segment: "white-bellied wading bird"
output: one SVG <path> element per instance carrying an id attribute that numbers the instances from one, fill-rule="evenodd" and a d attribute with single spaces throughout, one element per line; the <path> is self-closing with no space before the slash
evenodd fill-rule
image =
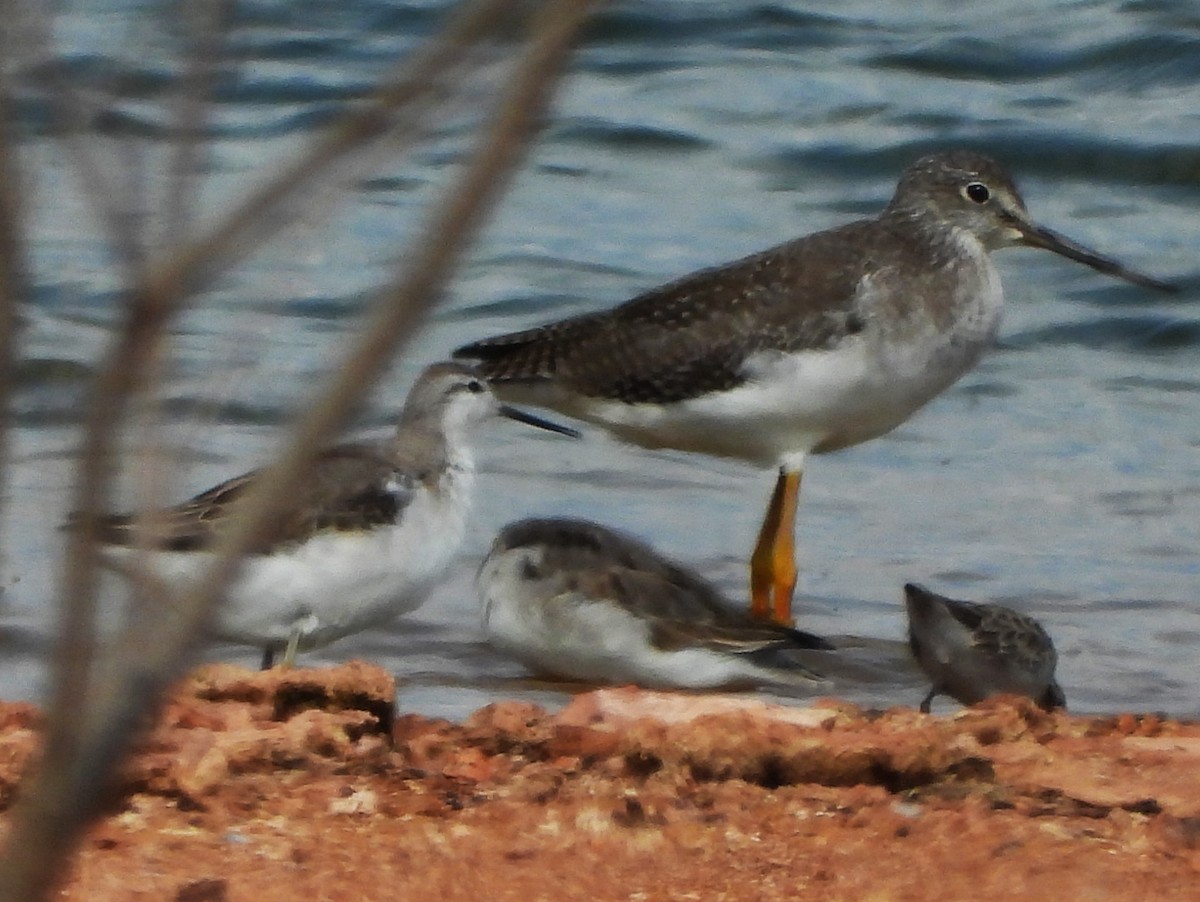
<path id="1" fill-rule="evenodd" d="M 957 151 L 925 156 L 904 171 L 892 199 L 880 215 L 803 237 L 722 266 L 693 273 L 609 309 L 475 342 L 459 348 L 454 356 L 474 361 L 502 398 L 547 408 L 605 427 L 622 439 L 648 448 L 670 448 L 740 459 L 778 469 L 778 479 L 750 561 L 751 612 L 790 625 L 796 576 L 794 526 L 802 472 L 808 455 L 835 451 L 873 439 L 894 429 L 972 368 L 997 333 L 1003 301 L 1000 279 L 988 253 L 1011 245 L 1043 248 L 1113 276 L 1160 291 L 1173 287 L 1127 268 L 1033 222 L 1010 176 L 994 161 L 977 153 Z"/>
<path id="2" fill-rule="evenodd" d="M 589 521 L 570 519 L 525 519 L 503 527 L 477 574 L 484 632 L 491 643 L 540 675 L 598 683 L 635 683 L 644 687 L 696 689 L 770 684 L 795 685 L 823 679 L 801 663 L 795 651 L 834 648 L 822 638 L 787 627 L 751 618 L 746 612 L 737 610 L 705 579 L 664 558 L 642 542 Z"/>
<path id="3" fill-rule="evenodd" d="M 912 583 L 904 587 L 909 626 L 909 645 L 916 660 L 933 684 L 927 696 L 921 701 L 920 710 L 928 714 L 934 696 L 947 695 L 968 706 L 992 695 L 1007 693 L 1029 697 L 1047 711 L 1066 706 L 1065 696 L 1055 677 L 1057 655 L 1051 638 L 1035 619 L 1003 606 L 954 600 L 929 591 Z"/>
<path id="4" fill-rule="evenodd" d="M 265 669 L 281 649 L 285 666 L 292 664 L 297 649 L 311 649 L 390 620 L 419 606 L 448 568 L 460 546 L 469 510 L 475 469 L 468 434 L 483 419 L 495 413 L 571 436 L 578 433 L 498 403 L 486 383 L 470 367 L 444 362 L 427 368 L 412 387 L 392 438 L 372 443 L 341 444 L 321 453 L 306 479 L 296 487 L 277 528 L 250 552 L 227 591 L 212 630 L 214 639 L 263 648 Z M 211 561 L 211 551 L 257 476 L 257 471 L 238 476 L 167 510 L 106 516 L 100 525 L 105 557 L 119 571 L 134 572 L 143 565 L 151 577 L 176 588 L 202 575 Z"/>

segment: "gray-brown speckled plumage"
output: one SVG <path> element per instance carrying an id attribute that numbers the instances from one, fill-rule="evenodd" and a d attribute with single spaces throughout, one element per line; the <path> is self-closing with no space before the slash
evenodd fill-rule
<path id="1" fill-rule="evenodd" d="M 565 678 L 694 688 L 762 682 L 786 683 L 813 677 L 797 660 L 775 654 L 806 649 L 830 650 L 834 647 L 820 636 L 757 620 L 736 609 L 704 578 L 664 557 L 636 539 L 590 521 L 562 518 L 520 520 L 502 528 L 477 575 L 485 634 L 491 642 L 539 672 Z"/>
<path id="2" fill-rule="evenodd" d="M 940 694 L 948 695 L 968 706 L 994 694 L 1009 693 L 1027 696 L 1047 710 L 1066 706 L 1064 693 L 1054 677 L 1058 657 L 1050 636 L 1035 619 L 1004 606 L 955 600 L 933 593 L 913 583 L 904 587 L 909 624 L 909 644 L 915 659 L 934 683 L 928 695 L 921 701 L 920 710 L 928 713 L 933 698 Z"/>
<path id="3" fill-rule="evenodd" d="M 1170 286 L 1126 268 L 1034 223 L 1009 175 L 991 159 L 973 152 L 955 151 L 923 157 L 903 172 L 891 201 L 878 217 L 811 234 L 731 263 L 694 273 L 609 309 L 459 347 L 454 356 L 475 361 L 502 398 L 549 408 L 603 427 L 624 440 L 650 448 L 667 448 L 734 458 L 780 469 L 778 481 L 751 562 L 752 607 L 758 614 L 789 623 L 795 579 L 793 524 L 805 457 L 856 445 L 894 430 L 973 367 L 995 338 L 1003 306 L 1003 290 L 989 253 L 1013 245 L 1040 247 L 1140 285 L 1169 291 Z"/>
<path id="4" fill-rule="evenodd" d="M 1001 215 L 979 217 L 980 206 L 958 196 L 965 183 L 986 183 L 993 197 L 1011 197 L 1019 214 L 1025 212 L 1011 179 L 996 163 L 978 154 L 957 152 L 927 157 L 904 172 L 893 199 L 880 216 L 803 237 L 728 264 L 696 272 L 645 293 L 617 307 L 465 345 L 455 355 L 478 361 L 485 376 L 502 387 L 509 383 L 556 381 L 572 393 L 626 402 L 668 404 L 738 387 L 750 378 L 745 361 L 756 352 L 828 351 L 863 332 L 916 333 L 928 326 L 949 330 L 991 277 L 963 250 L 955 230 L 972 232 L 988 250 L 1013 242 L 1010 223 Z M 1146 283 L 1141 276 L 1096 257 L 1104 271 Z"/>

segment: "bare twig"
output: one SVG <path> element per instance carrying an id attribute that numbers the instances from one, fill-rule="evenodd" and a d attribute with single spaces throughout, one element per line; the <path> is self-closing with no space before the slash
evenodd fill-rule
<path id="1" fill-rule="evenodd" d="M 7 80 L 0 69 L 0 474 L 6 472 L 9 411 L 13 390 L 13 379 L 16 360 L 16 335 L 19 305 L 29 298 L 29 287 L 22 220 L 23 199 L 21 195 L 21 181 L 9 130 L 9 108 L 11 103 Z"/>
<path id="2" fill-rule="evenodd" d="M 177 11 L 183 20 L 183 71 L 168 102 L 172 113 L 166 174 L 167 193 L 162 208 L 162 228 L 155 241 L 147 236 L 146 246 L 182 247 L 189 238 L 196 218 L 203 157 L 208 146 L 205 138 L 213 109 L 213 91 L 224 56 L 232 13 L 230 0 L 194 0 L 177 4 Z M 147 510 L 162 507 L 166 487 L 172 484 L 172 474 L 161 444 L 162 430 L 158 398 L 146 391 L 139 398 L 130 419 L 142 441 L 139 451 L 139 508 Z M 128 580 L 132 598 L 131 617 L 143 616 L 162 600 L 162 586 L 144 577 Z M 145 384 L 161 384 L 167 360 L 162 340 L 156 353 L 150 357 Z"/>
<path id="3" fill-rule="evenodd" d="M 166 221 L 164 233 L 166 246 L 179 246 L 185 239 L 195 213 L 196 181 L 204 148 L 203 135 L 209 119 L 213 87 L 223 54 L 231 13 L 229 0 L 202 0 L 180 3 L 180 12 L 192 25 L 187 31 L 189 43 L 173 129 L 174 151 L 170 162 L 167 182 L 169 191 L 165 206 Z"/>
<path id="4" fill-rule="evenodd" d="M 94 104 L 89 104 L 53 60 L 52 17 L 44 11 L 30 9 L 20 18 L 24 37 L 46 62 L 42 69 L 41 81 L 50 100 L 60 141 L 71 161 L 82 193 L 103 226 L 115 258 L 121 263 L 130 282 L 138 276 L 137 264 L 140 254 L 135 231 L 136 223 L 122 207 L 116 174 L 102 159 L 100 149 L 104 143 L 88 139 L 88 131 L 95 117 Z"/>
<path id="5" fill-rule="evenodd" d="M 430 47 L 417 55 L 402 79 L 382 89 L 367 107 L 349 114 L 300 159 L 247 198 L 200 238 L 152 266 L 128 294 L 125 321 L 101 366 L 87 406 L 73 508 L 77 512 L 79 527 L 67 535 L 65 574 L 61 591 L 63 613 L 57 650 L 51 711 L 69 710 L 84 694 L 93 655 L 97 556 L 96 529 L 98 513 L 108 506 L 114 443 L 130 397 L 140 387 L 166 325 L 188 299 L 221 272 L 253 250 L 285 223 L 286 204 L 337 162 L 386 132 L 398 108 L 430 93 L 466 55 L 472 41 L 485 37 L 508 8 L 508 0 L 480 0 L 462 13 Z M 62 748 L 71 747 L 78 725 L 74 718 L 51 722 L 63 731 Z M 49 741 L 47 755 L 60 749 L 58 742 Z"/>
<path id="6" fill-rule="evenodd" d="M 84 527 L 70 539 L 73 566 L 65 587 L 68 623 L 77 635 L 64 641 L 43 766 L 18 807 L 8 854 L 0 871 L 0 900 L 38 899 L 49 891 L 60 863 L 98 807 L 115 764 L 130 745 L 167 683 L 190 661 L 195 639 L 211 616 L 226 581 L 234 574 L 240 557 L 270 524 L 293 483 L 304 474 L 319 446 L 332 434 L 427 310 L 519 158 L 541 116 L 571 40 L 589 5 L 587 0 L 547 2 L 526 55 L 519 64 L 502 107 L 455 188 L 430 225 L 407 275 L 379 296 L 376 312 L 322 398 L 302 421 L 286 454 L 257 486 L 203 581 L 170 602 L 171 616 L 131 624 L 99 674 L 90 673 L 96 514 L 106 500 L 114 429 L 147 364 L 147 354 L 182 300 L 220 269 L 262 240 L 287 197 L 330 163 L 387 131 L 391 110 L 427 90 L 421 79 L 411 79 L 383 92 L 377 105 L 352 117 L 308 156 L 180 256 L 154 269 L 130 295 L 130 314 L 101 375 L 89 416 L 77 499 Z M 451 40 L 439 43 L 415 68 L 433 84 L 443 62 L 461 57 L 465 37 L 484 34 L 486 25 L 509 4 L 483 2 L 460 20 Z M 89 675 L 99 677 L 94 691 L 87 692 Z"/>

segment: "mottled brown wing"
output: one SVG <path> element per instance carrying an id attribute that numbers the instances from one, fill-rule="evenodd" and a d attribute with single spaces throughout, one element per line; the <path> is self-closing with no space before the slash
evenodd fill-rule
<path id="1" fill-rule="evenodd" d="M 612 310 L 575 317 L 535 329 L 489 338 L 457 349 L 455 356 L 476 361 L 483 374 L 494 383 L 556 381 L 579 393 L 633 403 L 651 401 L 668 403 L 739 386 L 747 377 L 742 364 L 748 352 L 829 347 L 863 327 L 853 306 L 861 277 L 871 263 L 870 246 L 853 240 L 855 232 L 873 225 L 865 222 L 806 237 L 724 266 L 695 273 L 634 298 Z"/>
<path id="2" fill-rule="evenodd" d="M 829 642 L 812 634 L 769 623 L 760 623 L 732 608 L 722 594 L 707 580 L 665 558 L 640 541 L 597 524 L 579 520 L 546 518 L 520 521 L 506 526 L 496 542 L 503 547 L 536 546 L 542 549 L 537 577 L 559 576 L 568 590 L 595 598 L 610 598 L 651 625 L 653 642 L 664 649 L 704 646 L 747 653 L 773 647 L 833 649 Z"/>
<path id="3" fill-rule="evenodd" d="M 746 654 L 771 649 L 790 649 L 831 650 L 836 647 L 824 638 L 811 633 L 767 622 L 755 621 L 748 613 L 742 614 L 724 607 L 719 616 L 708 618 L 683 619 L 650 617 L 655 645 L 665 650 L 671 650 L 687 647 L 703 647 L 725 652 Z"/>
<path id="4" fill-rule="evenodd" d="M 602 580 L 580 588 L 592 595 L 614 594 L 640 615 L 711 619 L 722 617 L 726 602 L 718 590 L 698 575 L 675 564 L 635 538 L 592 522 L 566 518 L 534 518 L 511 523 L 502 530 L 497 540 L 498 548 L 537 547 L 542 550 L 538 576 L 544 578 L 554 573 L 572 576 L 574 580 Z"/>
<path id="5" fill-rule="evenodd" d="M 700 647 L 732 654 L 748 654 L 769 649 L 796 648 L 786 632 L 766 626 L 762 628 L 749 624 L 736 626 L 671 620 L 652 620 L 652 641 L 656 647 L 667 651 L 693 647 Z"/>
<path id="6" fill-rule="evenodd" d="M 378 448 L 365 445 L 343 445 L 321 454 L 309 478 L 296 487 L 278 527 L 256 545 L 251 553 L 265 553 L 276 547 L 296 543 L 316 533 L 333 530 L 357 530 L 395 521 L 409 501 L 413 490 Z M 182 551 L 200 550 L 212 546 L 227 527 L 238 504 L 261 471 L 253 471 L 220 484 L 174 507 L 146 515 L 116 514 L 102 520 L 101 541 L 126 546 L 140 541 L 152 549 Z"/>
<path id="7" fill-rule="evenodd" d="M 596 586 L 580 579 L 579 590 L 597 597 L 611 597 L 652 625 L 653 644 L 667 651 L 687 647 L 705 647 L 733 653 L 749 653 L 772 648 L 833 649 L 833 645 L 823 638 L 810 633 L 755 619 L 733 607 L 715 587 L 695 574 L 660 558 L 650 561 L 639 561 L 586 571 Z"/>
<path id="8" fill-rule="evenodd" d="M 225 521 L 232 504 L 243 495 L 257 475 L 256 471 L 233 478 L 173 507 L 142 513 L 121 513 L 109 515 L 101 519 L 99 539 L 106 544 L 125 546 L 139 544 L 149 549 L 179 551 L 201 550 L 217 541 L 219 525 Z M 67 523 L 72 527 L 77 521 L 74 515 Z"/>
<path id="9" fill-rule="evenodd" d="M 973 646 L 996 656 L 1011 657 L 1026 662 L 1044 656 L 1058 660 L 1051 638 L 1037 621 L 1015 610 L 999 605 L 989 605 L 985 609 L 980 625 L 973 635 Z"/>

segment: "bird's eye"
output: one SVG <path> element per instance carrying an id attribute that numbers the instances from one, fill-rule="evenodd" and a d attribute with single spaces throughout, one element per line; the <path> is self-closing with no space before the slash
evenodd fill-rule
<path id="1" fill-rule="evenodd" d="M 468 382 L 466 387 L 469 392 L 477 394 L 485 391 L 485 386 L 481 380 L 474 379 Z"/>
<path id="2" fill-rule="evenodd" d="M 985 203 L 990 197 L 990 192 L 988 188 L 985 184 L 978 182 L 972 182 L 967 185 L 964 190 L 965 196 L 972 201 L 979 204 Z"/>

